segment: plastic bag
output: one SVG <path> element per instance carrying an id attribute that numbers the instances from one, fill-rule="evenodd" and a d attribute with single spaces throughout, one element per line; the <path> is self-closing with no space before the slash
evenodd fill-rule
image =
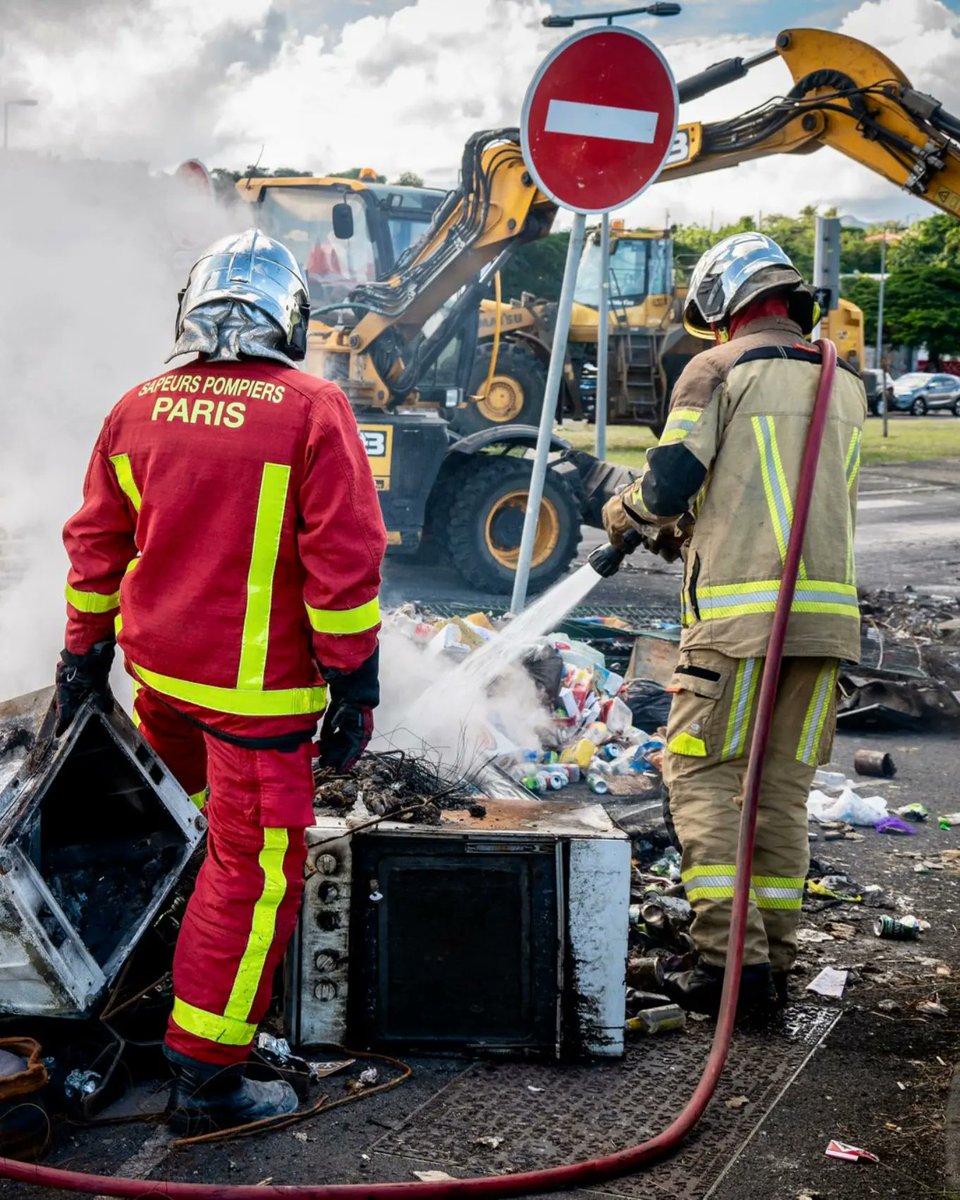
<path id="1" fill-rule="evenodd" d="M 807 803 L 808 816 L 822 822 L 845 821 L 852 825 L 873 826 L 888 815 L 886 800 L 880 796 L 863 797 L 849 788 L 845 788 L 838 798 L 829 797 L 818 789 L 814 789 L 810 792 Z"/>

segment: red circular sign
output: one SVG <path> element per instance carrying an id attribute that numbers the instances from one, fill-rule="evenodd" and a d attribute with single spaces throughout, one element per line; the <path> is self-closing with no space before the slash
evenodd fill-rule
<path id="1" fill-rule="evenodd" d="M 657 177 L 669 151 L 676 130 L 678 101 L 674 78 L 659 49 L 642 34 L 619 26 L 586 30 L 574 35 L 555 48 L 542 63 L 525 95 L 521 120 L 521 140 L 524 159 L 538 186 L 558 204 L 582 213 L 600 213 L 620 208 L 641 194 Z"/>

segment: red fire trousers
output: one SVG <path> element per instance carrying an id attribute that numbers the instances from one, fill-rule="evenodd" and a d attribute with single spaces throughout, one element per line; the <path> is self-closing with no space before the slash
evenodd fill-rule
<path id="1" fill-rule="evenodd" d="M 270 1002 L 274 975 L 295 926 L 302 896 L 306 850 L 303 831 L 313 820 L 312 742 L 306 741 L 294 750 L 254 749 L 231 744 L 199 728 L 148 688 L 139 688 L 135 701 L 135 720 L 144 736 L 190 796 L 203 807 L 209 823 L 207 853 L 186 911 L 175 951 L 173 968 L 174 1004 L 165 1041 L 171 1049 L 206 1063 L 231 1064 L 244 1061 Z"/>

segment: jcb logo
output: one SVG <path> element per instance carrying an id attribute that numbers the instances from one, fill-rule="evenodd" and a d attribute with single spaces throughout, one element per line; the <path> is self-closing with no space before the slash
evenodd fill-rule
<path id="1" fill-rule="evenodd" d="M 393 427 L 384 423 L 360 426 L 360 434 L 378 491 L 389 492 L 391 481 Z"/>
<path id="2" fill-rule="evenodd" d="M 387 447 L 385 431 L 362 430 L 361 435 L 364 445 L 366 453 L 368 457 L 385 457 Z"/>

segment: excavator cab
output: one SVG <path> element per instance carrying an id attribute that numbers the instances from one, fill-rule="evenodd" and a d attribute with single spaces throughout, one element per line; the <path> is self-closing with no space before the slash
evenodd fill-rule
<path id="1" fill-rule="evenodd" d="M 334 177 L 266 177 L 241 179 L 236 186 L 241 199 L 256 206 L 255 223 L 267 233 L 283 242 L 296 256 L 307 276 L 313 308 L 317 310 L 343 302 L 354 287 L 388 276 L 398 258 L 421 236 L 445 193 L 438 189 L 415 188 Z"/>

